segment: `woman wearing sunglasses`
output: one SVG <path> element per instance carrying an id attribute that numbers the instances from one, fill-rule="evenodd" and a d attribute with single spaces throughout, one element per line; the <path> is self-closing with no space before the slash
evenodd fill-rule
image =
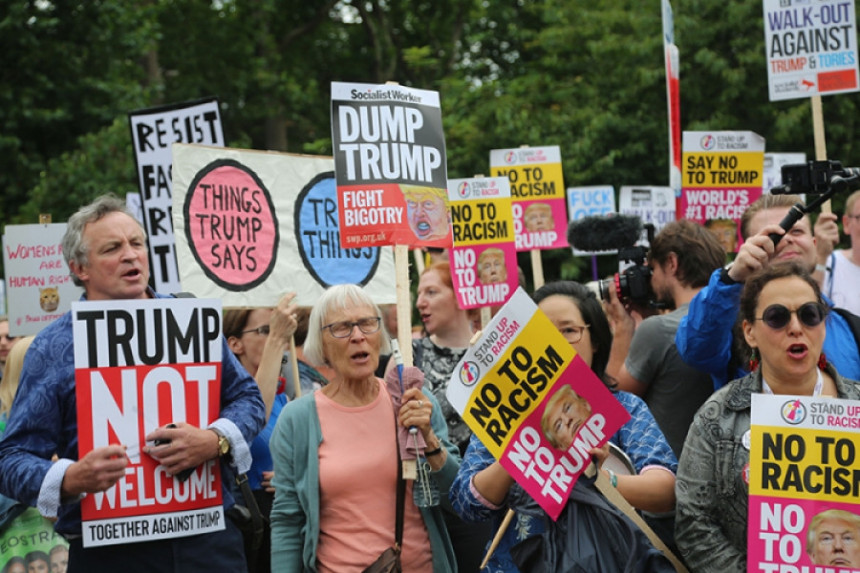
<path id="1" fill-rule="evenodd" d="M 749 437 L 752 393 L 764 393 L 860 399 L 860 389 L 857 382 L 841 378 L 822 353 L 828 309 L 823 302 L 817 282 L 796 263 L 781 263 L 773 265 L 746 280 L 740 302 L 740 316 L 744 339 L 751 350 L 750 373 L 719 390 L 700 408 L 689 431 L 680 460 L 677 476 L 676 541 L 691 571 L 702 572 L 746 571 L 747 544 Z"/>

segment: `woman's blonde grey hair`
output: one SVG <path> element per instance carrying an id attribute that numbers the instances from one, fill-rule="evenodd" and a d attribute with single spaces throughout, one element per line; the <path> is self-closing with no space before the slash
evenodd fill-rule
<path id="1" fill-rule="evenodd" d="M 0 381 L 0 414 L 9 414 L 14 399 L 16 395 L 24 362 L 25 355 L 35 337 L 31 335 L 22 338 L 10 349 L 3 372 L 3 377 Z"/>
<path id="2" fill-rule="evenodd" d="M 326 323 L 327 317 L 333 312 L 359 306 L 370 306 L 373 310 L 374 316 L 381 317 L 381 311 L 362 287 L 352 284 L 344 284 L 330 287 L 326 290 L 313 307 L 310 314 L 307 337 L 303 348 L 305 358 L 314 365 L 320 366 L 326 364 L 323 347 L 323 327 Z M 389 354 L 391 349 L 389 335 L 386 330 L 384 324 L 380 324 L 382 343 L 380 350 L 381 354 Z"/>

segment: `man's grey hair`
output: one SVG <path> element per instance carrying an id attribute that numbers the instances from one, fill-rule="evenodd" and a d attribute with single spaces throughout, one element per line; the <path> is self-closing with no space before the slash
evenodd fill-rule
<path id="1" fill-rule="evenodd" d="M 134 217 L 127 207 L 125 201 L 112 194 L 105 194 L 97 198 L 89 204 L 82 207 L 68 219 L 67 228 L 62 240 L 62 247 L 63 255 L 67 265 L 73 260 L 80 268 L 88 263 L 89 246 L 84 242 L 83 233 L 86 225 L 95 222 L 112 213 L 119 212 L 128 215 L 140 225 L 139 221 Z M 80 286 L 84 285 L 70 268 L 70 274 L 75 285 Z M 141 226 L 145 237 L 145 229 Z"/>

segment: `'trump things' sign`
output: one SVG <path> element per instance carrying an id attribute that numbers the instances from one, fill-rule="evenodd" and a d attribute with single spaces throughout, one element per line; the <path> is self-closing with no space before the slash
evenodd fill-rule
<path id="1" fill-rule="evenodd" d="M 81 457 L 96 448 L 113 444 L 125 444 L 129 461 L 125 476 L 108 490 L 84 497 L 81 502 L 83 541 L 85 547 L 181 537 L 224 529 L 220 468 L 216 459 L 200 465 L 185 482 L 169 475 L 157 461 L 142 452 L 145 435 L 169 423 L 184 422 L 204 428 L 217 418 L 220 410 L 221 362 L 221 310 L 219 301 L 200 299 L 153 299 L 143 301 L 81 301 L 72 304 L 75 356 L 79 451 Z"/>
<path id="2" fill-rule="evenodd" d="M 363 285 L 377 304 L 394 303 L 395 297 L 394 261 L 391 248 L 369 247 L 342 248 L 333 158 L 325 157 L 178 144 L 173 146 L 175 192 L 174 223 L 176 231 L 176 246 L 183 289 L 201 297 L 221 299 L 224 306 L 248 306 L 275 305 L 284 292 L 296 292 L 300 305 L 311 306 L 330 285 L 350 283 Z"/>

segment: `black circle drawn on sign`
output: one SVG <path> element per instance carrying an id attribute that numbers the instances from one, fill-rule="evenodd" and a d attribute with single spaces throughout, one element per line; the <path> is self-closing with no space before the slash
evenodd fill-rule
<path id="1" fill-rule="evenodd" d="M 280 238 L 280 232 L 278 218 L 269 191 L 255 172 L 240 162 L 230 159 L 216 159 L 200 170 L 193 179 L 186 193 L 183 209 L 183 213 L 185 220 L 185 233 L 187 243 L 196 261 L 207 277 L 221 287 L 234 292 L 241 292 L 249 290 L 258 286 L 270 276 L 276 265 Z M 200 256 L 192 239 L 190 220 L 190 203 L 194 197 L 193 192 L 204 177 L 219 167 L 231 167 L 241 170 L 250 176 L 263 193 L 274 224 L 273 250 L 268 267 L 254 280 L 246 283 L 236 284 L 225 281 L 213 272 Z"/>
<path id="2" fill-rule="evenodd" d="M 303 264 L 307 270 L 320 285 L 327 288 L 337 283 L 331 283 L 321 276 L 312 263 L 310 258 L 306 252 L 302 236 L 302 224 L 301 219 L 303 205 L 306 197 L 324 180 L 331 179 L 336 190 L 334 170 L 317 174 L 301 189 L 295 202 L 294 215 L 294 226 L 298 248 Z M 375 250 L 373 261 L 365 276 L 357 280 L 349 281 L 365 287 L 375 275 L 381 258 L 381 251 L 379 247 L 363 247 Z M 337 192 L 333 200 L 337 201 Z"/>

